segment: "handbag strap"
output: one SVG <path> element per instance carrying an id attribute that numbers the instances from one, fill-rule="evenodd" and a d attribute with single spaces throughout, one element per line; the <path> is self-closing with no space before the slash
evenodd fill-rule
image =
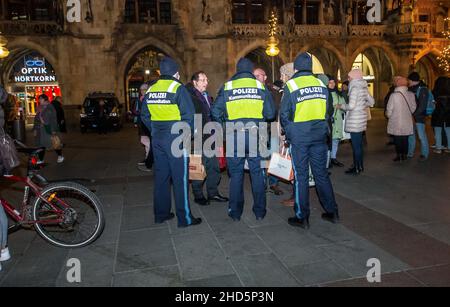
<path id="1" fill-rule="evenodd" d="M 397 93 L 401 94 L 404 99 L 404 102 L 405 100 L 407 107 L 408 105 L 408 109 L 409 109 L 411 114 L 412 114 L 413 116 L 414 112 L 413 113 L 408 102 L 406 98 L 403 93 L 399 92 L 400 91 L 396 91 L 393 93 Z"/>

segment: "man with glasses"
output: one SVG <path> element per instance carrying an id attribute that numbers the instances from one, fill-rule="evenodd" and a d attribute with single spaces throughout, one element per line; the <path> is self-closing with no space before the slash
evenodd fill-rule
<path id="1" fill-rule="evenodd" d="M 206 157 L 204 153 L 202 153 L 202 160 L 207 174 L 206 181 L 207 192 L 208 198 L 205 198 L 203 191 L 203 185 L 205 181 L 196 180 L 191 182 L 196 203 L 202 206 L 206 206 L 210 204 L 210 202 L 219 202 L 221 203 L 228 202 L 229 199 L 219 194 L 218 187 L 221 179 L 219 163 L 217 156 L 210 157 Z M 207 89 L 209 81 L 205 72 L 199 71 L 194 74 L 191 79 L 191 83 L 186 86 L 191 96 L 194 104 L 196 115 L 202 115 L 202 126 L 204 127 L 207 123 L 212 121 L 211 114 L 211 110 L 213 102 L 212 98 L 208 94 Z M 211 136 L 209 135 L 202 135 L 202 140 L 203 142 Z"/>

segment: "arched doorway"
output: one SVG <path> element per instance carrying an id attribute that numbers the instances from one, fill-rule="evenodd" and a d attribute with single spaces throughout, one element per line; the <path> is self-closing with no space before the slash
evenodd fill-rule
<path id="1" fill-rule="evenodd" d="M 21 49 L 12 51 L 12 57 L 5 66 L 5 72 L 3 76 L 8 93 L 10 93 L 16 105 L 17 116 L 22 116 L 28 123 L 32 123 L 38 107 L 38 97 L 43 94 L 47 95 L 52 102 L 56 97 L 62 97 L 62 93 L 57 75 L 54 68 L 47 58 L 37 51 L 25 49 Z"/>
<path id="2" fill-rule="evenodd" d="M 433 88 L 435 80 L 441 75 L 446 75 L 441 70 L 438 65 L 436 57 L 433 53 L 429 53 L 419 59 L 415 66 L 415 69 L 429 88 Z"/>
<path id="3" fill-rule="evenodd" d="M 264 48 L 260 47 L 252 51 L 246 55 L 246 58 L 250 59 L 255 65 L 256 68 L 262 68 L 266 73 L 268 77 L 268 80 L 271 84 L 275 81 L 280 79 L 280 69 L 283 64 L 283 62 L 280 56 L 272 57 L 268 56 Z"/>
<path id="4" fill-rule="evenodd" d="M 363 70 L 364 79 L 368 82 L 370 94 L 375 98 L 377 108 L 378 107 L 384 107 L 383 103 L 384 99 L 392 84 L 394 75 L 394 68 L 391 60 L 383 49 L 375 47 L 371 47 L 364 50 L 356 55 L 351 68 L 359 68 Z"/>
<path id="5" fill-rule="evenodd" d="M 130 110 L 132 102 L 139 97 L 139 88 L 143 83 L 152 81 L 158 79 L 160 75 L 159 66 L 161 60 L 166 54 L 156 48 L 148 47 L 139 52 L 132 58 L 127 67 L 125 72 L 126 100 L 127 109 Z"/>

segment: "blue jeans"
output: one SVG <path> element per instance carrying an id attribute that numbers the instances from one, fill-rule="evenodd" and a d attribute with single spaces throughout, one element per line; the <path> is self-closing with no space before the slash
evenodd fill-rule
<path id="1" fill-rule="evenodd" d="M 8 220 L 4 210 L 2 206 L 0 204 L 0 249 L 2 249 L 6 248 L 7 244 L 8 228 Z"/>
<path id="2" fill-rule="evenodd" d="M 442 130 L 445 129 L 445 133 L 447 138 L 447 146 L 450 150 L 450 127 L 448 127 L 444 125 L 444 128 L 440 127 L 434 127 L 436 142 L 436 149 L 440 150 L 444 149 L 444 146 L 442 144 Z"/>
<path id="3" fill-rule="evenodd" d="M 337 155 L 339 147 L 340 141 L 340 139 L 333 139 L 332 144 L 331 160 L 332 159 L 337 159 Z"/>
<path id="4" fill-rule="evenodd" d="M 428 139 L 426 133 L 426 125 L 423 123 L 416 123 L 416 129 L 418 136 L 419 139 L 421 143 L 421 155 L 426 158 L 430 157 L 429 156 L 429 146 Z M 412 158 L 414 156 L 416 148 L 416 135 L 414 134 L 409 137 L 409 144 L 408 157 Z"/>
<path id="5" fill-rule="evenodd" d="M 358 132 L 360 133 L 351 133 L 351 137 L 353 152 L 354 167 L 357 168 L 364 168 L 363 155 L 363 132 Z"/>

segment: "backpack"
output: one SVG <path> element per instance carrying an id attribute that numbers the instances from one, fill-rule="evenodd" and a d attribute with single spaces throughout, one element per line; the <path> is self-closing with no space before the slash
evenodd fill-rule
<path id="1" fill-rule="evenodd" d="M 436 102 L 434 96 L 430 90 L 426 87 L 419 87 L 416 94 L 416 95 L 419 100 L 420 95 L 422 90 L 426 90 L 428 95 L 427 96 L 427 104 L 425 114 L 427 116 L 431 116 L 434 112 L 436 108 Z"/>

